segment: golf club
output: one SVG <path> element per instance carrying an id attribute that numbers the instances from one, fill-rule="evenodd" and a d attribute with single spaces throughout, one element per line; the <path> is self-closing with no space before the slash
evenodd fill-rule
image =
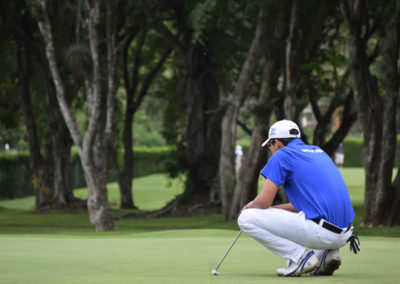
<path id="1" fill-rule="evenodd" d="M 218 263 L 215 269 L 212 270 L 212 274 L 215 275 L 219 275 L 218 269 L 224 259 L 231 249 L 242 232 L 241 229 L 234 239 L 228 249 L 225 253 L 221 259 Z"/>

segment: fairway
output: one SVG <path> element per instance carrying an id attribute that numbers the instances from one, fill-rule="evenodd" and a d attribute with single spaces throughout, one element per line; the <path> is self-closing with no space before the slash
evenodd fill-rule
<path id="1" fill-rule="evenodd" d="M 375 237 L 361 237 L 362 251 L 359 255 L 350 254 L 347 246 L 341 250 L 342 256 L 342 266 L 333 277 L 317 277 L 303 276 L 297 279 L 276 277 L 275 269 L 284 265 L 284 260 L 274 255 L 244 234 L 239 239 L 219 269 L 222 275 L 212 276 L 211 271 L 216 265 L 237 232 L 230 230 L 174 230 L 130 235 L 115 238 L 106 233 L 95 237 L 55 237 L 50 235 L 32 236 L 0 235 L 0 283 L 175 283 L 305 283 L 310 281 L 316 283 L 398 283 L 399 272 L 397 260 L 400 253 L 400 240 Z"/>

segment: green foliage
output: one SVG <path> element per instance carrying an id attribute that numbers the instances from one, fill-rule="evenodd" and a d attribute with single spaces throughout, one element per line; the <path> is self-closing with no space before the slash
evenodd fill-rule
<path id="1" fill-rule="evenodd" d="M 159 131 L 150 130 L 143 125 L 138 124 L 134 124 L 134 130 L 133 134 L 134 144 L 136 146 L 146 146 L 148 147 L 161 146 L 165 145 L 165 140 L 162 136 Z"/>
<path id="2" fill-rule="evenodd" d="M 349 137 L 344 140 L 343 144 L 345 153 L 344 167 L 363 167 L 363 139 L 361 138 Z M 394 167 L 395 169 L 398 165 L 400 161 L 400 137 L 398 137 L 397 140 L 396 152 L 395 157 Z"/>
<path id="3" fill-rule="evenodd" d="M 162 117 L 165 106 L 164 105 L 164 100 L 153 97 L 153 98 L 144 100 L 140 109 L 136 112 L 134 121 L 132 129 L 133 133 L 133 138 L 134 146 L 145 147 L 155 147 L 167 145 L 166 144 L 165 140 L 161 134 L 162 121 Z"/>
<path id="4" fill-rule="evenodd" d="M 149 148 L 147 147 L 139 147 L 134 149 L 134 177 L 139 177 L 155 173 L 159 173 L 166 172 L 165 163 L 168 161 L 172 148 L 164 146 L 166 147 Z"/>
<path id="5" fill-rule="evenodd" d="M 195 43 L 200 42 L 198 43 L 204 44 L 204 42 L 202 38 L 204 31 L 206 28 L 208 23 L 211 19 L 213 15 L 212 12 L 216 6 L 217 2 L 216 0 L 205 0 L 205 1 L 198 3 L 192 11 L 191 15 L 190 15 L 192 27 L 193 27 L 192 42 Z"/>
<path id="6" fill-rule="evenodd" d="M 85 72 L 89 72 L 90 71 L 91 61 L 90 47 L 86 44 L 71 44 L 65 51 L 64 60 L 70 69 L 73 75 L 78 73 L 81 74 Z"/>
<path id="7" fill-rule="evenodd" d="M 25 196 L 33 193 L 33 188 L 31 172 L 30 168 L 29 155 L 27 152 L 13 152 L 6 152 L 0 153 L 0 198 L 11 198 Z"/>

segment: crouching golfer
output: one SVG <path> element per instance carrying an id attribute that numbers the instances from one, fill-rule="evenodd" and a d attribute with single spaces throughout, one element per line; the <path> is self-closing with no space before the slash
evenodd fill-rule
<path id="1" fill-rule="evenodd" d="M 238 219 L 238 223 L 242 231 L 248 234 L 274 253 L 287 259 L 287 267 L 277 269 L 277 275 L 282 276 L 298 276 L 310 272 L 314 275 L 331 275 L 341 264 L 339 248 L 350 242 L 350 247 L 355 254 L 360 250 L 358 238 L 353 233 L 352 222 L 355 216 L 346 186 L 338 169 L 328 155 L 318 147 L 304 144 L 300 139 L 300 132 L 298 127 L 294 122 L 287 120 L 281 120 L 272 125 L 269 131 L 269 136 L 262 146 L 268 145 L 273 155 L 261 172 L 266 179 L 262 192 L 252 201 L 244 206 Z M 275 206 L 271 206 L 279 186 L 283 186 L 290 203 Z"/>

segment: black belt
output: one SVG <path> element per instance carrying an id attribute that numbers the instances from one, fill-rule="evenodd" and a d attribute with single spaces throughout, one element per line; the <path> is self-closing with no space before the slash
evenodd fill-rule
<path id="1" fill-rule="evenodd" d="M 322 222 L 321 226 L 326 229 L 332 232 L 339 234 L 343 232 L 347 232 L 351 227 L 352 224 L 350 223 L 348 227 L 346 229 L 342 229 L 324 220 L 322 220 Z M 320 218 L 315 218 L 317 219 L 310 219 L 314 222 L 319 225 L 321 220 Z"/>

